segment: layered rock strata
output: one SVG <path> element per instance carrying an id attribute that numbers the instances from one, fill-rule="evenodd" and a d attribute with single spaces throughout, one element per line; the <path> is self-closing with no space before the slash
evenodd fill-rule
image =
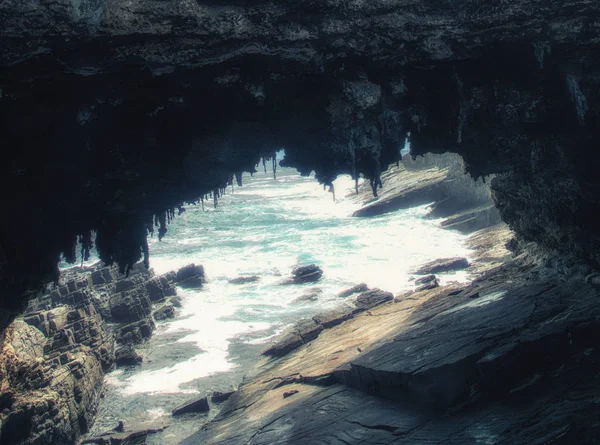
<path id="1" fill-rule="evenodd" d="M 33 444 L 72 444 L 91 427 L 102 390 L 104 373 L 116 366 L 134 365 L 143 359 L 135 351 L 135 345 L 150 336 L 155 327 L 152 309 L 161 304 L 163 308 L 171 308 L 169 300 L 176 297 L 176 273 L 156 276 L 141 265 L 132 269 L 127 278 L 111 267 L 77 268 L 64 272 L 59 284 L 51 287 L 46 294 L 31 300 L 23 315 L 14 320 L 2 335 L 0 354 L 0 445 Z M 204 278 L 196 274 L 197 279 Z"/>

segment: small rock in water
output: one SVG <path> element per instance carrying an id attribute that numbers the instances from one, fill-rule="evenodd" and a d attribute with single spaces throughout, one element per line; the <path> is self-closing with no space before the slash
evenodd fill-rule
<path id="1" fill-rule="evenodd" d="M 255 282 L 260 280 L 259 276 L 253 275 L 255 276 L 242 276 L 232 279 L 231 278 L 228 282 L 231 284 L 243 284 Z"/>
<path id="2" fill-rule="evenodd" d="M 317 288 L 317 289 L 313 288 L 308 292 L 302 295 L 291 302 L 291 304 L 297 304 L 310 301 L 317 301 L 319 297 L 322 293 L 322 290 Z"/>
<path id="3" fill-rule="evenodd" d="M 297 390 L 291 390 L 291 391 L 283 393 L 283 398 L 287 398 L 296 394 L 300 392 Z"/>
<path id="4" fill-rule="evenodd" d="M 436 276 L 432 274 L 428 275 L 427 275 L 418 279 L 413 283 L 416 285 L 420 285 L 430 283 L 436 280 Z"/>
<path id="5" fill-rule="evenodd" d="M 362 283 L 345 290 L 336 295 L 340 298 L 345 298 L 357 293 L 368 291 L 369 289 L 366 283 Z"/>
<path id="6" fill-rule="evenodd" d="M 205 282 L 205 275 L 203 266 L 199 265 L 192 264 L 193 263 L 178 270 L 175 277 L 175 281 L 180 287 L 193 289 L 202 287 Z"/>
<path id="7" fill-rule="evenodd" d="M 187 413 L 201 413 L 208 412 L 210 408 L 207 396 L 201 398 L 184 404 L 172 410 L 172 415 L 175 416 Z"/>
<path id="8" fill-rule="evenodd" d="M 466 258 L 462 257 L 456 257 L 454 258 L 438 259 L 425 264 L 413 272 L 414 274 L 421 275 L 427 275 L 432 274 L 452 271 L 461 270 L 468 268 L 470 264 Z"/>
<path id="9" fill-rule="evenodd" d="M 293 276 L 293 282 L 297 284 L 299 283 L 312 282 L 318 281 L 323 275 L 323 270 L 315 264 L 304 266 L 298 266 L 294 268 L 292 272 Z"/>

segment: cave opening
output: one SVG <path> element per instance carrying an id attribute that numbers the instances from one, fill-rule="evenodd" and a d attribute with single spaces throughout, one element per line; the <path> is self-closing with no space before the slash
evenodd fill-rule
<path id="1" fill-rule="evenodd" d="M 3 212 L 0 222 L 0 443 L 75 443 L 93 427 L 96 410 L 110 414 L 112 399 L 104 383 L 125 393 L 154 380 L 178 390 L 187 369 L 203 368 L 217 375 L 231 364 L 223 357 L 224 339 L 249 334 L 248 343 L 274 335 L 279 301 L 299 309 L 340 297 L 349 304 L 317 313 L 286 312 L 280 334 L 256 350 L 228 344 L 239 357 L 256 357 L 255 365 L 234 392 L 228 385 L 166 414 L 186 431 L 155 423 L 133 426 L 121 419 L 95 443 L 189 438 L 182 443 L 400 443 L 593 444 L 600 433 L 598 332 L 600 271 L 599 90 L 600 4 L 584 0 L 487 2 L 361 0 L 286 1 L 82 1 L 30 2 L 7 0 L 0 5 L 0 190 Z M 464 238 L 470 252 L 408 272 L 414 258 Z M 250 320 L 236 320 L 237 294 L 262 288 Z M 468 269 L 470 282 L 444 283 L 442 268 Z M 169 332 L 169 323 L 187 323 L 203 335 Z M 197 262 L 192 254 L 201 238 L 207 258 Z M 148 410 L 174 403 L 156 396 Z M 296 281 L 273 289 L 267 278 Z M 58 270 L 62 260 L 79 265 Z M 285 158 L 277 159 L 277 148 L 285 146 Z M 306 283 L 318 278 L 326 289 Z M 305 286 L 307 295 L 290 295 Z M 292 181 L 288 167 L 300 172 Z"/>

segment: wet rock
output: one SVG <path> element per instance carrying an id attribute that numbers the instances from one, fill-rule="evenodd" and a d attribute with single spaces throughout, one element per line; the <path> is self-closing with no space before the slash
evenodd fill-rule
<path id="1" fill-rule="evenodd" d="M 292 274 L 293 276 L 292 281 L 297 284 L 309 282 L 313 282 L 317 281 L 321 278 L 323 274 L 323 270 L 315 264 L 304 266 L 298 266 L 293 269 Z"/>
<path id="2" fill-rule="evenodd" d="M 469 263 L 467 259 L 463 257 L 455 257 L 453 258 L 438 259 L 425 264 L 420 267 L 411 273 L 421 275 L 426 275 L 447 272 L 461 270 L 465 269 L 469 267 Z"/>
<path id="3" fill-rule="evenodd" d="M 176 416 L 188 413 L 204 413 L 210 411 L 210 407 L 207 396 L 202 398 L 186 403 L 172 410 L 172 415 Z"/>
<path id="4" fill-rule="evenodd" d="M 142 364 L 143 358 L 140 354 L 139 355 L 131 345 L 128 345 L 117 348 L 115 352 L 115 363 L 117 367 L 128 366 L 137 366 Z"/>
<path id="5" fill-rule="evenodd" d="M 260 276 L 259 276 L 253 275 L 255 276 L 242 276 L 232 279 L 228 280 L 230 284 L 245 284 L 255 282 L 260 280 Z"/>
<path id="6" fill-rule="evenodd" d="M 398 302 L 402 301 L 408 297 L 409 297 L 414 294 L 414 291 L 412 290 L 409 290 L 402 292 L 394 297 L 394 301 L 397 302 Z"/>
<path id="7" fill-rule="evenodd" d="M 423 284 L 415 289 L 415 292 L 421 292 L 427 290 L 435 289 L 435 288 L 439 287 L 439 282 L 436 278 L 432 281 L 426 282 L 427 283 Z"/>
<path id="8" fill-rule="evenodd" d="M 414 283 L 416 285 L 421 285 L 430 283 L 434 281 L 436 281 L 436 276 L 432 274 L 431 275 L 427 275 L 423 277 L 416 279 Z"/>
<path id="9" fill-rule="evenodd" d="M 367 284 L 363 283 L 357 285 L 345 290 L 341 292 L 337 295 L 339 298 L 345 298 L 357 293 L 365 292 L 365 291 L 369 290 Z"/>
<path id="10" fill-rule="evenodd" d="M 225 392 L 215 391 L 211 396 L 211 402 L 216 403 L 220 403 L 225 401 L 229 399 L 235 392 L 236 391 L 231 391 Z"/>
<path id="11" fill-rule="evenodd" d="M 355 306 L 360 310 L 366 310 L 374 307 L 389 301 L 393 300 L 394 297 L 392 293 L 380 290 L 381 289 L 373 289 L 362 293 L 358 296 L 354 302 Z"/>
<path id="12" fill-rule="evenodd" d="M 173 305 L 172 304 L 168 304 L 153 312 L 153 315 L 154 319 L 158 321 L 167 319 L 172 318 L 175 316 L 175 309 Z"/>
<path id="13" fill-rule="evenodd" d="M 115 336 L 118 343 L 123 344 L 137 344 L 151 336 L 155 328 L 154 321 L 149 317 L 139 321 L 124 326 L 118 330 Z"/>
<path id="14" fill-rule="evenodd" d="M 302 345 L 311 341 L 318 337 L 320 333 L 324 328 L 323 326 L 312 319 L 302 319 L 286 330 L 276 339 L 275 343 L 264 351 L 262 355 L 277 357 L 281 357 L 296 349 Z"/>
<path id="15" fill-rule="evenodd" d="M 183 288 L 196 289 L 201 287 L 205 282 L 205 274 L 203 266 L 199 265 L 191 264 L 180 269 L 176 272 L 175 281 L 179 286 Z"/>
<path id="16" fill-rule="evenodd" d="M 168 428 L 168 426 L 163 426 L 159 427 L 143 428 L 145 429 L 127 428 L 134 430 L 130 432 L 116 430 L 116 428 L 112 431 L 104 433 L 97 437 L 86 439 L 81 442 L 81 445 L 87 444 L 106 445 L 141 445 L 146 443 L 146 440 L 149 435 L 156 434 L 161 432 Z"/>
<path id="17" fill-rule="evenodd" d="M 318 300 L 318 299 L 322 294 L 324 292 L 320 289 L 312 289 L 292 301 L 291 304 L 298 304 L 305 303 L 311 301 L 313 302 Z"/>
<path id="18" fill-rule="evenodd" d="M 285 330 L 281 335 L 279 335 L 274 344 L 261 353 L 264 355 L 275 357 L 281 357 L 286 355 L 290 352 L 296 349 L 305 343 L 302 338 L 297 331 L 293 329 Z"/>
<path id="19" fill-rule="evenodd" d="M 326 330 L 340 324 L 352 318 L 356 310 L 355 306 L 349 304 L 345 304 L 330 310 L 323 312 L 312 317 L 315 323 L 322 325 Z"/>
<path id="20" fill-rule="evenodd" d="M 159 302 L 164 300 L 166 296 L 160 278 L 153 278 L 146 283 L 146 291 L 151 301 L 155 302 Z"/>

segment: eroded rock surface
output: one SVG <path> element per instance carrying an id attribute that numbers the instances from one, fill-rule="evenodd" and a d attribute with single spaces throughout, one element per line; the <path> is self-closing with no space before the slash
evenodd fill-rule
<path id="1" fill-rule="evenodd" d="M 65 272 L 59 284 L 44 295 L 31 300 L 26 311 L 7 328 L 0 343 L 0 390 L 2 402 L 0 406 L 0 441 L 1 445 L 52 444 L 72 444 L 92 426 L 102 388 L 104 374 L 115 366 L 132 366 L 140 363 L 142 358 L 135 350 L 135 344 L 150 336 L 154 327 L 152 316 L 152 301 L 166 301 L 175 293 L 173 275 L 156 277 L 141 265 L 131 270 L 126 278 L 114 268 L 95 266 L 89 269 L 77 268 Z"/>
<path id="2" fill-rule="evenodd" d="M 259 160 L 272 161 L 275 149 L 286 148 L 285 165 L 297 167 L 303 175 L 314 171 L 317 179 L 328 186 L 341 173 L 364 177 L 376 195 L 384 186 L 380 173 L 391 163 L 400 160 L 400 150 L 409 134 L 413 155 L 451 151 L 464 157 L 467 170 L 476 177 L 497 174 L 491 183 L 501 216 L 524 239 L 598 264 L 600 248 L 597 163 L 599 67 L 597 30 L 600 25 L 600 7 L 596 2 L 515 0 L 507 7 L 491 2 L 445 2 L 440 0 L 407 2 L 291 1 L 214 4 L 208 1 L 177 5 L 140 0 L 129 2 L 28 2 L 5 0 L 0 7 L 0 145 L 7 148 L 0 176 L 3 201 L 11 203 L 13 217 L 1 218 L 0 275 L 6 291 L 0 296 L 0 307 L 14 312 L 22 309 L 26 291 L 54 278 L 60 251 L 72 262 L 77 238 L 85 256 L 92 246 L 92 229 L 101 258 L 108 264 L 118 263 L 123 273 L 140 260 L 149 261 L 147 234 L 166 235 L 168 222 L 183 210 L 182 204 L 207 199 L 217 202 L 223 188 L 234 182 L 241 184 L 243 171 L 253 172 Z"/>
<path id="3" fill-rule="evenodd" d="M 540 266 L 531 253 L 523 255 L 502 266 L 489 269 L 467 287 L 453 286 L 415 292 L 360 313 L 332 328 L 323 330 L 317 338 L 282 357 L 263 361 L 225 405 L 216 419 L 183 443 L 234 444 L 372 443 L 377 444 L 451 443 L 463 444 L 492 443 L 506 445 L 519 443 L 596 443 L 600 413 L 595 401 L 600 393 L 600 363 L 595 340 L 600 329 L 599 288 L 584 282 L 589 269 L 557 262 L 565 273 L 557 273 L 554 263 Z M 477 234 L 482 256 L 476 258 L 484 264 L 492 264 L 485 254 L 488 239 L 482 234 Z"/>

